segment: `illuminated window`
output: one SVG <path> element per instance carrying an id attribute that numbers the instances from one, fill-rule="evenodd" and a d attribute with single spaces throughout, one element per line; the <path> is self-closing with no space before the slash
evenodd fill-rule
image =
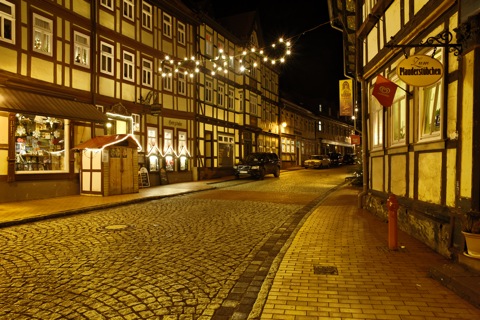
<path id="1" fill-rule="evenodd" d="M 100 63 L 100 68 L 101 72 L 106 74 L 113 75 L 114 73 L 113 69 L 114 53 L 114 47 L 104 42 L 100 42 L 100 54 L 101 58 Z"/>
<path id="2" fill-rule="evenodd" d="M 150 30 L 152 30 L 152 6 L 144 1 L 142 3 L 142 26 L 147 29 Z"/>
<path id="3" fill-rule="evenodd" d="M 165 160 L 164 168 L 165 166 L 166 171 L 174 171 L 175 169 L 175 163 L 173 151 L 173 131 L 171 130 L 166 129 L 164 130 L 163 141 L 163 151 L 165 154 L 164 162 Z"/>
<path id="4" fill-rule="evenodd" d="M 164 13 L 163 16 L 163 35 L 164 35 L 169 38 L 173 37 L 172 36 L 172 17 L 169 15 Z"/>
<path id="5" fill-rule="evenodd" d="M 178 152 L 180 153 L 187 148 L 187 133 L 184 131 L 178 131 Z"/>
<path id="6" fill-rule="evenodd" d="M 133 130 L 134 132 L 138 132 L 141 131 L 141 116 L 138 114 L 132 113 L 133 125 Z"/>
<path id="7" fill-rule="evenodd" d="M 64 133 L 68 133 L 68 120 L 55 118 L 39 115 L 17 114 L 15 126 L 15 171 L 18 173 L 51 172 L 68 171 L 69 135 Z"/>
<path id="8" fill-rule="evenodd" d="M 0 0 L 0 40 L 6 42 L 14 44 L 15 42 L 15 6 L 9 2 L 4 0 Z"/>
<path id="9" fill-rule="evenodd" d="M 397 89 L 395 95 L 393 103 L 390 109 L 391 115 L 392 145 L 396 144 L 405 143 L 406 127 L 406 96 L 404 91 L 400 89 Z M 399 84 L 398 78 L 395 82 Z"/>
<path id="10" fill-rule="evenodd" d="M 165 129 L 164 131 L 163 144 L 163 152 L 165 153 L 173 151 L 173 131 L 168 129 Z"/>
<path id="11" fill-rule="evenodd" d="M 123 0 L 123 16 L 128 19 L 133 21 L 134 19 L 134 5 L 133 0 Z"/>
<path id="12" fill-rule="evenodd" d="M 179 170 L 182 171 L 188 170 L 188 159 L 187 138 L 187 133 L 184 131 L 178 131 L 178 143 L 179 163 Z"/>
<path id="13" fill-rule="evenodd" d="M 156 146 L 157 148 L 157 129 L 153 127 L 148 127 L 147 130 L 147 152 L 150 153 Z"/>
<path id="14" fill-rule="evenodd" d="M 74 34 L 74 63 L 81 66 L 85 67 L 89 67 L 90 63 L 90 37 L 88 36 L 75 31 Z"/>
<path id="15" fill-rule="evenodd" d="M 52 41 L 53 43 L 52 37 L 53 21 L 49 19 L 43 17 L 36 14 L 33 14 L 33 48 L 34 51 L 51 56 L 52 56 Z"/>
<path id="16" fill-rule="evenodd" d="M 440 80 L 429 86 L 421 87 L 419 91 L 419 97 L 420 106 L 419 110 L 420 130 L 420 140 L 429 139 L 436 139 L 441 138 L 442 118 L 443 106 L 442 100 L 443 92 L 442 87 L 444 81 Z M 442 63 L 442 49 L 436 49 L 434 58 Z M 426 54 L 431 56 L 432 52 Z"/>
<path id="17" fill-rule="evenodd" d="M 208 56 L 213 56 L 213 36 L 211 33 L 207 33 L 205 37 L 205 54 Z"/>
<path id="18" fill-rule="evenodd" d="M 152 65 L 152 61 L 144 59 L 142 61 L 142 83 L 143 85 L 148 87 L 152 87 L 152 72 L 153 74 Z"/>
<path id="19" fill-rule="evenodd" d="M 233 165 L 234 151 L 234 136 L 219 134 L 218 139 L 218 161 L 219 167 L 232 167 Z"/>
<path id="20" fill-rule="evenodd" d="M 186 41 L 186 29 L 185 24 L 181 23 L 182 22 L 177 22 L 177 39 L 178 43 L 185 45 Z"/>
<path id="21" fill-rule="evenodd" d="M 372 129 L 372 145 L 375 149 L 375 147 L 379 147 L 383 145 L 383 107 L 373 95 L 369 95 L 371 96 L 370 103 L 370 114 Z"/>
<path id="22" fill-rule="evenodd" d="M 123 54 L 123 79 L 131 81 L 134 81 L 134 76 L 135 66 L 134 55 L 131 53 L 124 51 Z"/>

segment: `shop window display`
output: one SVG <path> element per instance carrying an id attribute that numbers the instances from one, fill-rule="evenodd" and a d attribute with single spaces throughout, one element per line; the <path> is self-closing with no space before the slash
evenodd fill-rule
<path id="1" fill-rule="evenodd" d="M 16 172 L 47 171 L 61 171 L 65 170 L 66 155 L 65 150 L 65 123 L 63 119 L 35 115 L 17 114 L 17 118 L 15 131 Z"/>

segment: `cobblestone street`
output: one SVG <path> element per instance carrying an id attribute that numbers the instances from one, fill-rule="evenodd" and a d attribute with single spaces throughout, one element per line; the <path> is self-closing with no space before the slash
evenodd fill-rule
<path id="1" fill-rule="evenodd" d="M 270 178 L 260 181 L 242 179 L 236 182 L 224 182 L 215 190 L 169 198 L 17 226 L 0 229 L 1 262 L 0 277 L 0 319 L 221 319 L 231 317 L 235 309 L 248 315 L 274 259 L 301 220 L 320 200 L 327 192 L 343 181 L 345 175 L 339 174 L 332 177 L 319 171 L 314 174 L 300 171 L 285 173 L 280 179 Z"/>

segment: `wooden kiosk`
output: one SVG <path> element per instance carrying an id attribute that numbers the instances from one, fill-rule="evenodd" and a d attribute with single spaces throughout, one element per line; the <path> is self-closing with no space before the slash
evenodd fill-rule
<path id="1" fill-rule="evenodd" d="M 138 151 L 139 145 L 135 138 L 130 134 L 119 134 L 117 135 L 101 136 L 93 138 L 77 146 L 72 149 L 81 151 L 80 193 L 83 195 L 93 195 L 106 196 L 133 193 L 139 192 L 138 177 Z"/>

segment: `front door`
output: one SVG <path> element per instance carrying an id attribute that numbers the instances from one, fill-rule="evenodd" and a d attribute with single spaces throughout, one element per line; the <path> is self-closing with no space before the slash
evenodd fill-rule
<path id="1" fill-rule="evenodd" d="M 133 149 L 124 147 L 112 147 L 110 150 L 109 169 L 110 167 L 110 178 L 109 191 L 108 195 L 125 194 L 134 192 L 134 178 L 138 178 L 137 173 L 134 169 L 135 167 L 133 163 Z"/>

